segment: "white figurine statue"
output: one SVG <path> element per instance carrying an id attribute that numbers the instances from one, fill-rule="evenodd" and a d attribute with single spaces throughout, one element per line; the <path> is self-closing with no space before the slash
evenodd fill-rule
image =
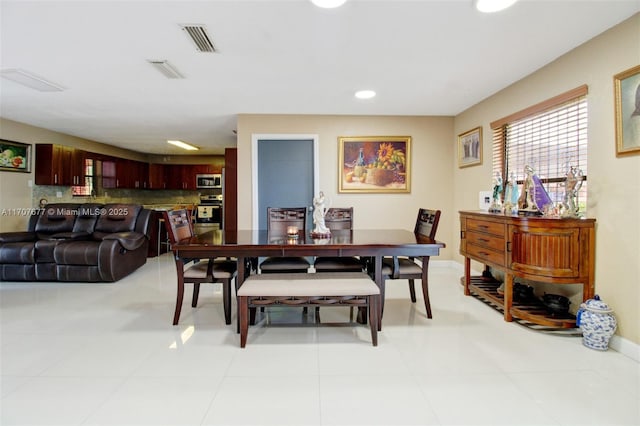
<path id="1" fill-rule="evenodd" d="M 564 201 L 563 199 L 564 217 L 575 217 L 579 216 L 578 194 L 583 182 L 583 171 L 574 166 L 569 166 L 569 170 L 566 175 L 566 179 L 562 184 L 565 188 Z"/>
<path id="2" fill-rule="evenodd" d="M 324 193 L 320 191 L 319 195 L 313 199 L 313 204 L 314 208 L 313 215 L 314 228 L 312 232 L 312 236 L 328 236 L 331 234 L 330 229 L 326 227 L 325 222 L 325 216 L 328 208 L 325 204 L 326 201 Z"/>
<path id="3" fill-rule="evenodd" d="M 505 188 L 504 205 L 504 210 L 506 214 L 513 214 L 517 213 L 519 193 L 518 191 L 517 178 L 515 172 L 511 171 L 510 176 Z"/>
<path id="4" fill-rule="evenodd" d="M 501 197 L 503 189 L 503 180 L 501 174 L 498 172 L 496 172 L 493 181 L 493 187 L 492 202 L 489 208 L 489 212 L 502 212 L 502 204 Z"/>

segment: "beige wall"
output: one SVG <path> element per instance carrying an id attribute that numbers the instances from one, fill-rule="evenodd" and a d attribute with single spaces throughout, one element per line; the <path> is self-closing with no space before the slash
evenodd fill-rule
<path id="1" fill-rule="evenodd" d="M 589 138 L 588 177 L 588 216 L 597 219 L 596 238 L 596 291 L 616 312 L 619 323 L 618 335 L 640 344 L 640 182 L 640 155 L 617 159 L 615 150 L 613 75 L 640 64 L 640 14 L 633 17 L 565 55 L 540 70 L 455 117 L 455 135 L 479 125 L 483 126 L 485 160 L 481 166 L 457 169 L 455 156 L 449 160 L 453 171 L 453 210 L 477 209 L 477 192 L 491 187 L 491 136 L 490 122 L 583 84 L 588 84 Z M 459 223 L 445 239 L 452 242 L 456 260 L 463 261 L 458 254 L 459 244 L 458 239 Z"/>
<path id="2" fill-rule="evenodd" d="M 320 180 L 319 187 L 336 207 L 354 206 L 354 227 L 359 229 L 376 228 L 401 228 L 413 230 L 418 208 L 438 208 L 444 210 L 438 233 L 448 247 L 441 252 L 440 258 L 451 259 L 450 247 L 455 246 L 454 241 L 443 236 L 450 236 L 456 219 L 452 210 L 451 185 L 452 171 L 449 164 L 454 152 L 450 137 L 453 131 L 453 117 L 331 116 L 288 115 L 240 115 L 238 119 L 238 171 L 238 202 L 238 229 L 251 229 L 252 200 L 251 153 L 251 134 L 317 134 L 319 138 L 319 158 Z M 338 193 L 338 136 L 369 136 L 412 136 L 411 193 L 397 194 L 366 194 Z"/>

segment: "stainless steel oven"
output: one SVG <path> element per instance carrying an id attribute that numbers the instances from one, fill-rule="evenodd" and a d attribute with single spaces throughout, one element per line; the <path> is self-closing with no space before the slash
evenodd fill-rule
<path id="1" fill-rule="evenodd" d="M 223 217 L 223 210 L 222 195 L 202 195 L 200 198 L 200 203 L 197 207 L 196 212 L 196 223 L 201 224 L 216 224 L 222 229 Z"/>

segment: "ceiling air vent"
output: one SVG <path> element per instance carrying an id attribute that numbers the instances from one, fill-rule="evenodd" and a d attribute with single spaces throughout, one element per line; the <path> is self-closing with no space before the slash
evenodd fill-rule
<path id="1" fill-rule="evenodd" d="M 216 50 L 211 41 L 206 31 L 206 28 L 202 25 L 186 24 L 181 26 L 182 28 L 188 35 L 190 39 L 195 45 L 198 51 L 203 52 L 210 52 L 214 53 Z"/>
<path id="2" fill-rule="evenodd" d="M 166 77 L 172 79 L 181 79 L 185 77 L 173 66 L 166 60 L 148 60 L 149 63 L 161 73 Z"/>

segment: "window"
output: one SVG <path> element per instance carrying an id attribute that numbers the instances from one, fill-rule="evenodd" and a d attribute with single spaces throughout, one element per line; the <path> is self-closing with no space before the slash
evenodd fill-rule
<path id="1" fill-rule="evenodd" d="M 580 190 L 578 194 L 578 204 L 580 212 L 586 211 L 587 178 L 587 144 L 588 140 L 587 85 L 577 88 L 519 112 L 491 123 L 493 134 L 493 174 L 500 173 L 505 183 L 513 171 L 519 184 L 523 183 L 525 165 L 529 165 L 533 168 L 554 202 L 563 202 L 565 193 L 564 183 L 571 166 L 582 171 Z"/>
<path id="2" fill-rule="evenodd" d="M 84 185 L 80 185 L 72 186 L 72 196 L 88 196 L 95 195 L 94 163 L 93 159 L 85 159 L 84 164 L 84 172 L 83 181 Z"/>

